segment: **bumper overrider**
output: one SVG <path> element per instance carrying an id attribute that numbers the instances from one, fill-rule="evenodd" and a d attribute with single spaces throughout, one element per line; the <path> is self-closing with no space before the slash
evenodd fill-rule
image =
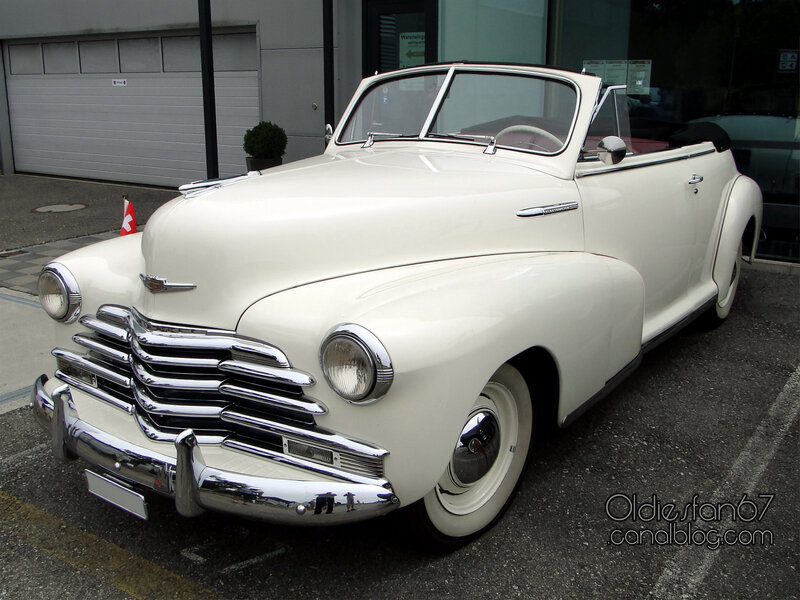
<path id="1" fill-rule="evenodd" d="M 176 459 L 111 435 L 83 421 L 76 411 L 68 385 L 62 384 L 48 392 L 46 388 L 47 377 L 43 375 L 36 380 L 32 394 L 32 407 L 37 421 L 50 435 L 53 451 L 57 458 L 64 460 L 80 457 L 103 472 L 103 478 L 132 491 L 151 491 L 174 499 L 177 511 L 183 516 L 195 516 L 209 510 L 287 524 L 333 524 L 366 519 L 389 511 L 400 505 L 388 483 L 380 485 L 347 481 L 313 480 L 296 480 L 260 477 L 217 469 L 206 465 L 196 435 L 188 428 L 175 438 Z"/>

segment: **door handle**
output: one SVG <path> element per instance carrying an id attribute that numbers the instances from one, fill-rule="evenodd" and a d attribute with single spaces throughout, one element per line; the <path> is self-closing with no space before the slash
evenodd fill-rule
<path id="1" fill-rule="evenodd" d="M 703 176 L 695 174 L 693 174 L 691 179 L 688 182 L 689 185 L 695 185 L 700 183 L 704 180 Z"/>

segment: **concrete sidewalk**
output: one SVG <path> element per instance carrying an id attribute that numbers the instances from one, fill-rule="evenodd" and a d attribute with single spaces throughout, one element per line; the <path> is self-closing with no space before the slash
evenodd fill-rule
<path id="1" fill-rule="evenodd" d="M 0 252 L 30 247 L 44 243 L 110 232 L 118 233 L 122 222 L 123 205 L 122 196 L 126 194 L 135 207 L 137 222 L 140 229 L 157 208 L 179 194 L 175 189 L 140 186 L 133 184 L 100 183 L 90 181 L 30 175 L 14 174 L 0 176 Z M 4 266 L 0 258 L 0 270 Z"/>

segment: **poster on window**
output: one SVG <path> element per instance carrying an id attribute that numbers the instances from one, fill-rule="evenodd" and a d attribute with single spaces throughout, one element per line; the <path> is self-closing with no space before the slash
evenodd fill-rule
<path id="1" fill-rule="evenodd" d="M 422 65 L 425 61 L 425 31 L 421 32 L 402 32 L 399 34 L 398 53 L 398 64 L 399 68 L 404 68 Z"/>
<path id="2" fill-rule="evenodd" d="M 652 64 L 652 60 L 630 60 L 628 63 L 627 88 L 626 92 L 630 95 L 645 94 L 649 94 L 650 90 L 650 83 Z"/>

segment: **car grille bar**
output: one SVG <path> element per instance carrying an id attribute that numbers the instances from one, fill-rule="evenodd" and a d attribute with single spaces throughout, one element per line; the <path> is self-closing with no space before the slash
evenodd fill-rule
<path id="1" fill-rule="evenodd" d="M 383 478 L 383 461 L 388 452 L 365 442 L 350 439 L 316 426 L 315 416 L 327 413 L 325 406 L 307 395 L 304 390 L 315 383 L 310 375 L 293 367 L 284 353 L 273 345 L 241 336 L 233 331 L 160 322 L 148 319 L 133 309 L 115 305 L 104 305 L 93 315 L 84 315 L 79 321 L 88 331 L 75 334 L 72 341 L 88 351 L 84 354 L 60 348 L 52 350 L 58 362 L 57 377 L 73 386 L 133 415 L 143 432 L 152 440 L 171 442 L 185 429 L 193 429 L 201 443 L 216 443 L 240 451 L 304 468 L 313 463 L 315 469 L 344 478 L 361 477 L 376 480 Z"/>

